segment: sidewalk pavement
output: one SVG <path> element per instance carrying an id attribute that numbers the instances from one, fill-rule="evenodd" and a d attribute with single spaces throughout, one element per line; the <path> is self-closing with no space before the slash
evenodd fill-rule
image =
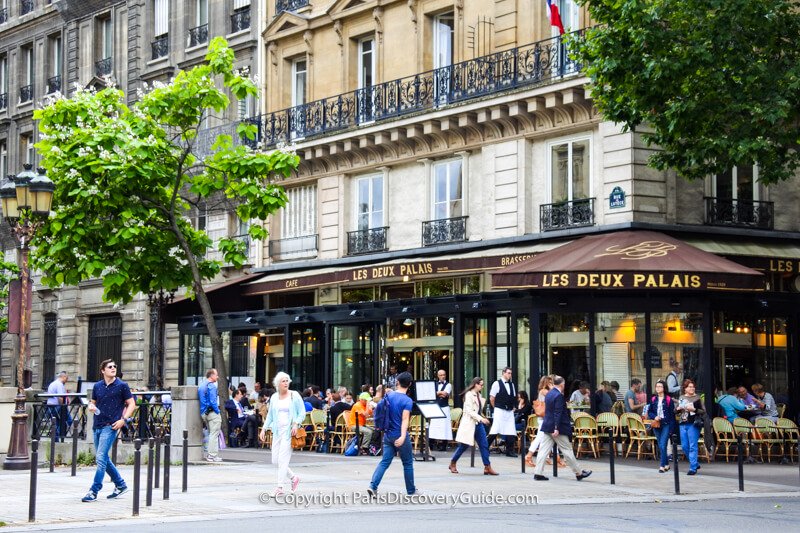
<path id="1" fill-rule="evenodd" d="M 736 463 L 703 463 L 698 476 L 686 476 L 686 463 L 680 463 L 680 495 L 675 495 L 673 473 L 659 474 L 655 461 L 618 461 L 616 468 L 616 485 L 610 485 L 608 457 L 580 460 L 582 468 L 593 470 L 592 476 L 578 483 L 569 469 L 560 468 L 558 478 L 552 478 L 552 466 L 544 470 L 550 481 L 534 481 L 530 467 L 525 474 L 520 474 L 520 460 L 492 455 L 492 465 L 500 476 L 484 476 L 479 454 L 474 468 L 470 467 L 469 454 L 464 455 L 458 464 L 459 476 L 448 472 L 449 454 L 436 452 L 436 462 L 415 462 L 415 482 L 423 497 L 411 502 L 399 503 L 400 495 L 405 494 L 401 463 L 396 457 L 379 488 L 385 508 L 402 508 L 411 504 L 443 509 L 464 507 L 525 504 L 633 503 L 765 496 L 800 497 L 800 476 L 797 465 L 747 465 L 745 472 L 745 493 L 738 492 Z M 253 513 L 261 514 L 350 512 L 360 506 L 377 505 L 368 501 L 366 490 L 379 458 L 318 454 L 311 452 L 294 452 L 291 467 L 302 480 L 296 495 L 277 501 L 270 496 L 274 488 L 276 469 L 270 462 L 271 454 L 268 450 L 230 449 L 222 452 L 225 462 L 220 464 L 199 463 L 189 465 L 188 493 L 181 493 L 181 466 L 171 467 L 170 500 L 162 501 L 162 489 L 153 490 L 153 506 L 145 508 L 146 466 L 141 470 L 140 519 L 165 521 Z M 95 467 L 80 468 L 76 477 L 71 477 L 69 467 L 57 468 L 53 474 L 41 468 L 38 475 L 37 524 L 48 524 L 60 528 L 79 528 L 81 523 L 129 519 L 132 515 L 133 467 L 121 465 L 120 470 L 132 491 L 117 500 L 105 499 L 113 488 L 107 479 L 96 503 L 81 503 L 80 498 L 89 490 Z M 29 472 L 0 471 L 3 493 L 0 520 L 12 528 L 1 531 L 25 530 L 28 512 Z"/>

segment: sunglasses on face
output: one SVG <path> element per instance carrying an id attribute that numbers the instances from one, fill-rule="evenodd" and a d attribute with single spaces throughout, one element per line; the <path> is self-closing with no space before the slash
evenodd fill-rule
<path id="1" fill-rule="evenodd" d="M 115 369 L 117 368 L 116 365 L 110 365 L 106 366 L 106 369 Z"/>

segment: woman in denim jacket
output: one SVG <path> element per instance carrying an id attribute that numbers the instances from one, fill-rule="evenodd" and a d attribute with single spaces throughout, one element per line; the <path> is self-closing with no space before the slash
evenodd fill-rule
<path id="1" fill-rule="evenodd" d="M 647 417 L 652 420 L 660 420 L 660 426 L 653 429 L 659 447 L 660 463 L 659 472 L 662 473 L 668 471 L 670 467 L 668 461 L 668 446 L 670 436 L 676 432 L 675 406 L 674 401 L 667 393 L 667 386 L 665 380 L 658 380 L 655 385 L 655 390 L 656 394 L 652 397 L 647 407 Z"/>
<path id="2" fill-rule="evenodd" d="M 304 403 L 298 392 L 289 390 L 291 380 L 289 375 L 280 371 L 274 378 L 273 384 L 277 391 L 270 399 L 268 413 L 261 432 L 261 440 L 266 440 L 266 429 L 270 429 L 272 433 L 272 464 L 277 464 L 277 487 L 275 491 L 275 496 L 283 494 L 283 487 L 285 480 L 290 479 L 292 493 L 296 490 L 300 480 L 289 468 L 292 450 L 291 440 L 304 420 L 306 413 Z"/>

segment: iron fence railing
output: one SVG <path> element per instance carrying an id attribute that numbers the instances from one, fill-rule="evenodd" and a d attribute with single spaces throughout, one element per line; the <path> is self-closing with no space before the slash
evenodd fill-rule
<path id="1" fill-rule="evenodd" d="M 384 251 L 388 249 L 387 243 L 388 227 L 380 227 L 362 230 L 352 231 L 347 233 L 348 239 L 348 255 L 356 255 L 372 253 Z"/>
<path id="2" fill-rule="evenodd" d="M 28 102 L 33 99 L 33 85 L 32 84 L 28 85 L 22 86 L 19 89 L 19 99 L 20 103 Z"/>
<path id="3" fill-rule="evenodd" d="M 95 74 L 97 77 L 101 77 L 110 75 L 112 71 L 112 57 L 101 59 L 95 62 Z"/>
<path id="4" fill-rule="evenodd" d="M 541 231 L 548 231 L 560 229 L 589 226 L 594 225 L 594 198 L 589 198 L 570 201 L 540 205 L 540 227 Z"/>
<path id="5" fill-rule="evenodd" d="M 87 422 L 86 411 L 87 405 L 82 401 L 86 395 L 82 393 L 68 393 L 64 395 L 44 394 L 36 395 L 42 402 L 33 404 L 33 418 L 31 426 L 31 439 L 38 439 L 43 436 L 59 439 L 62 443 L 65 439 L 72 438 L 74 433 L 73 421 L 78 420 L 78 439 L 86 439 Z M 54 397 L 61 397 L 66 401 L 57 405 L 47 405 L 47 400 Z M 52 423 L 55 417 L 55 425 Z"/>
<path id="6" fill-rule="evenodd" d="M 749 227 L 770 230 L 774 228 L 774 202 L 709 197 L 705 197 L 705 221 L 707 225 Z"/>
<path id="7" fill-rule="evenodd" d="M 208 42 L 208 24 L 204 24 L 190 29 L 188 31 L 188 42 L 187 47 L 189 48 L 197 46 L 204 44 Z"/>
<path id="8" fill-rule="evenodd" d="M 3 110 L 7 109 L 8 105 L 8 93 L 3 93 L 1 94 L 0 95 L 0 110 Z"/>
<path id="9" fill-rule="evenodd" d="M 467 240 L 466 226 L 467 216 L 458 217 L 426 221 L 422 223 L 422 242 L 423 246 L 462 242 Z"/>
<path id="10" fill-rule="evenodd" d="M 34 10 L 35 4 L 34 0 L 20 0 L 20 15 L 24 15 L 30 13 Z"/>
<path id="11" fill-rule="evenodd" d="M 60 75 L 56 75 L 48 78 L 47 83 L 47 94 L 57 93 L 61 91 L 62 83 L 62 79 Z"/>
<path id="12" fill-rule="evenodd" d="M 250 7 L 249 5 L 235 10 L 230 17 L 231 21 L 231 33 L 236 33 L 250 28 L 251 24 L 251 16 Z"/>
<path id="13" fill-rule="evenodd" d="M 151 44 L 152 58 L 153 60 L 161 58 L 167 56 L 169 49 L 169 34 L 165 34 L 155 38 Z"/>
<path id="14" fill-rule="evenodd" d="M 303 259 L 316 257 L 318 249 L 318 234 L 269 241 L 269 255 L 276 261 L 285 260 Z"/>
<path id="15" fill-rule="evenodd" d="M 276 16 L 285 11 L 294 11 L 301 8 L 309 5 L 309 0 L 276 0 Z"/>

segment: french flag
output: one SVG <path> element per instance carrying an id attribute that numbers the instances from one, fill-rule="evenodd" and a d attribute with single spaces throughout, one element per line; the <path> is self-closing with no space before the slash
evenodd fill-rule
<path id="1" fill-rule="evenodd" d="M 560 34 L 564 34 L 565 32 L 562 21 L 560 15 L 558 6 L 555 0 L 546 0 L 547 6 L 548 6 L 549 16 L 551 26 L 556 27 L 559 29 Z"/>

